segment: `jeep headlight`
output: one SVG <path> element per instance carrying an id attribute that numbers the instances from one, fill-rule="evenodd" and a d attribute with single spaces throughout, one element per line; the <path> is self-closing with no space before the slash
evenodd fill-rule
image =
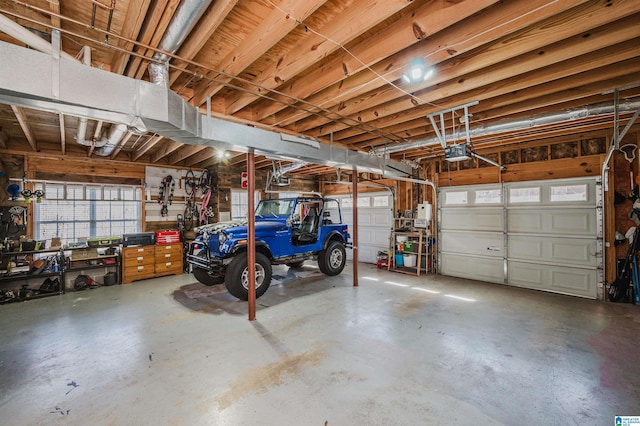
<path id="1" fill-rule="evenodd" d="M 226 234 L 222 231 L 219 234 L 219 244 L 222 245 L 226 242 L 227 238 Z"/>

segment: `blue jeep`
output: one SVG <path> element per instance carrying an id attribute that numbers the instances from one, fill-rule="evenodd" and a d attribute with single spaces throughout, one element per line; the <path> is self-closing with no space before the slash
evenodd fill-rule
<path id="1" fill-rule="evenodd" d="M 271 283 L 272 264 L 285 264 L 292 268 L 300 268 L 305 260 L 317 258 L 320 271 L 331 276 L 341 273 L 345 265 L 349 234 L 347 225 L 343 224 L 337 200 L 317 197 L 298 197 L 292 198 L 265 200 L 259 203 L 255 211 L 256 269 L 256 298 L 265 293 Z M 224 282 L 229 293 L 242 300 L 248 300 L 247 235 L 247 220 L 236 220 L 206 225 L 196 228 L 197 238 L 191 243 L 187 259 L 197 280 L 206 285 L 212 285 Z M 332 218 L 332 211 L 337 217 Z"/>

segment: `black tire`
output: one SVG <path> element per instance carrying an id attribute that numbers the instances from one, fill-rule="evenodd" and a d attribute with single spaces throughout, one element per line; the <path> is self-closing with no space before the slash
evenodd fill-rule
<path id="1" fill-rule="evenodd" d="M 223 283 L 225 278 L 221 276 L 212 276 L 208 274 L 207 270 L 193 266 L 193 274 L 196 279 L 201 283 L 207 286 L 211 286 Z M 206 258 L 206 254 L 203 250 L 196 255 L 198 257 Z"/>
<path id="2" fill-rule="evenodd" d="M 341 273 L 346 263 L 346 251 L 343 243 L 339 241 L 331 241 L 326 249 L 320 252 L 318 256 L 318 264 L 320 271 L 329 276 L 334 276 Z"/>
<path id="3" fill-rule="evenodd" d="M 248 301 L 248 271 L 247 262 L 248 254 L 245 252 L 237 255 L 227 268 L 225 275 L 225 285 L 229 293 L 241 300 Z M 256 298 L 258 298 L 266 292 L 271 282 L 272 270 L 271 265 L 267 257 L 260 253 L 256 253 Z"/>
<path id="4" fill-rule="evenodd" d="M 184 215 L 183 214 L 184 226 L 186 231 L 190 231 L 197 226 L 199 219 L 197 208 L 196 206 L 191 204 L 191 202 L 188 202 L 185 208 Z"/>
<path id="5" fill-rule="evenodd" d="M 299 269 L 303 266 L 304 262 L 305 261 L 297 261 L 293 262 L 287 263 L 287 266 L 290 268 L 295 269 Z"/>
<path id="6" fill-rule="evenodd" d="M 204 193 L 205 192 L 205 188 L 210 187 L 211 183 L 211 175 L 208 170 L 209 169 L 204 169 L 199 179 L 198 185 L 198 189 L 202 192 Z"/>
<path id="7" fill-rule="evenodd" d="M 192 170 L 188 170 L 185 176 L 185 191 L 188 196 L 191 196 L 197 188 L 198 183 L 196 180 L 194 172 Z"/>

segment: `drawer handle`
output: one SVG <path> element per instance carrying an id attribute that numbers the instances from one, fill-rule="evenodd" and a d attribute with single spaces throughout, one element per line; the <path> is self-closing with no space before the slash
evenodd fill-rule
<path id="1" fill-rule="evenodd" d="M 144 252 L 145 249 L 143 248 L 138 248 L 137 251 L 140 252 Z"/>
<path id="2" fill-rule="evenodd" d="M 165 254 L 166 259 L 167 258 L 170 258 L 171 256 L 171 254 Z"/>
<path id="3" fill-rule="evenodd" d="M 167 262 L 165 265 L 168 270 L 170 268 L 172 264 L 171 262 Z"/>
<path id="4" fill-rule="evenodd" d="M 138 259 L 136 260 L 140 261 L 144 259 L 144 257 L 141 256 L 136 258 Z"/>
<path id="5" fill-rule="evenodd" d="M 144 268 L 144 266 L 138 266 L 137 268 L 138 272 L 141 272 Z"/>

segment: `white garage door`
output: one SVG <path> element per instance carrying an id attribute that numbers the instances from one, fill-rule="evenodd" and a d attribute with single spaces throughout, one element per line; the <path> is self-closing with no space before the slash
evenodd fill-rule
<path id="1" fill-rule="evenodd" d="M 443 274 L 591 298 L 597 298 L 597 282 L 601 281 L 602 247 L 598 237 L 601 233 L 597 207 L 600 197 L 600 188 L 594 178 L 585 179 L 561 180 L 449 188 L 440 191 L 440 270 Z"/>
<path id="2" fill-rule="evenodd" d="M 383 192 L 381 193 L 364 193 L 358 195 L 358 223 L 359 227 L 358 238 L 359 240 L 358 249 L 359 262 L 376 263 L 378 251 L 387 251 L 389 248 L 389 240 L 391 231 L 393 224 L 393 195 L 389 192 Z M 353 199 L 349 196 L 343 197 L 335 197 L 340 201 L 343 221 L 348 224 L 351 236 L 353 236 Z M 350 260 L 352 257 L 352 251 L 348 249 L 347 254 Z M 332 212 L 332 217 L 338 213 Z"/>

